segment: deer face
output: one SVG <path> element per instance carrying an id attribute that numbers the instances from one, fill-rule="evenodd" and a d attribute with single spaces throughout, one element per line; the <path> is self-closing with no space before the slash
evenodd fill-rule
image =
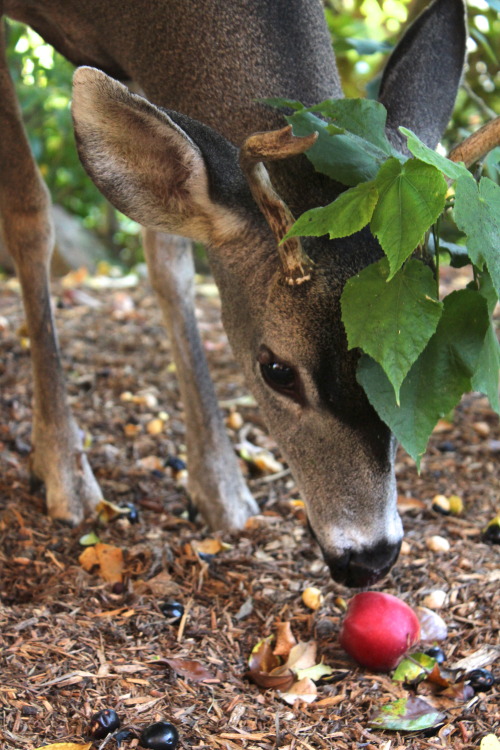
<path id="1" fill-rule="evenodd" d="M 395 443 L 388 429 L 378 418 L 356 380 L 357 353 L 348 350 L 340 314 L 340 296 L 345 279 L 378 256 L 377 244 L 366 231 L 341 243 L 311 239 L 305 247 L 315 264 L 310 280 L 298 287 L 287 284 L 279 267 L 269 279 L 269 266 L 256 250 L 253 255 L 253 280 L 250 290 L 239 282 L 240 274 L 228 274 L 229 263 L 214 264 L 222 299 L 224 323 L 235 355 L 244 368 L 247 382 L 260 406 L 261 413 L 288 462 L 305 503 L 310 526 L 335 580 L 354 586 L 369 585 L 386 573 L 397 558 L 402 536 L 402 525 L 397 513 L 394 468 Z M 252 272 L 247 266 L 243 275 L 247 279 Z"/>

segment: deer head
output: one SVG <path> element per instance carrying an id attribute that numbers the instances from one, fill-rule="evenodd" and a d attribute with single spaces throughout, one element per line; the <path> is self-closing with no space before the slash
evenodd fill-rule
<path id="1" fill-rule="evenodd" d="M 367 585 L 386 573 L 397 557 L 403 530 L 397 513 L 394 468 L 395 443 L 389 431 L 373 411 L 356 379 L 357 352 L 348 351 L 340 314 L 340 296 L 346 280 L 382 256 L 378 244 L 367 230 L 335 242 L 323 237 L 279 244 L 293 219 L 290 212 L 274 190 L 263 160 L 294 206 L 304 205 L 300 195 L 318 189 L 318 205 L 326 198 L 319 181 L 305 168 L 304 184 L 294 176 L 306 164 L 303 156 L 290 169 L 287 162 L 311 145 L 311 140 L 294 139 L 289 130 L 250 136 L 239 153 L 237 148 L 211 129 L 180 114 L 158 108 L 98 71 L 87 68 L 76 72 L 73 110 L 79 154 L 93 181 L 118 209 L 142 224 L 160 231 L 179 233 L 205 243 L 221 297 L 223 321 L 230 343 L 273 435 L 285 455 L 305 501 L 310 525 L 335 579 L 354 585 Z M 412 27 L 393 54 L 382 82 L 380 97 L 388 110 L 388 137 L 403 149 L 397 126 L 412 128 L 431 148 L 435 146 L 450 115 L 463 65 L 465 30 L 463 7 L 459 0 L 441 0 Z"/>

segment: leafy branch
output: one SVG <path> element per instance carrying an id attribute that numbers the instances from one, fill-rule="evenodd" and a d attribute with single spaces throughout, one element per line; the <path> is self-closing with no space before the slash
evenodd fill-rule
<path id="1" fill-rule="evenodd" d="M 357 377 L 376 411 L 419 465 L 431 433 L 437 421 L 455 407 L 464 392 L 477 389 L 487 395 L 493 408 L 500 413 L 498 394 L 500 349 L 491 318 L 500 293 L 500 186 L 486 176 L 477 181 L 467 168 L 500 143 L 500 119 L 494 120 L 452 152 L 449 159 L 431 150 L 408 129 L 399 128 L 406 137 L 410 157 L 396 152 L 385 136 L 386 111 L 378 101 L 350 99 L 326 102 L 307 109 L 297 102 L 271 101 L 294 111 L 287 119 L 298 136 L 318 131 L 318 139 L 307 155 L 317 170 L 348 186 L 332 204 L 305 212 L 286 236 L 319 236 L 327 234 L 333 239 L 351 235 L 368 225 L 384 251 L 384 257 L 347 281 L 341 298 L 342 316 L 350 348 L 361 349 Z M 472 264 L 474 281 L 464 288 L 439 299 L 440 219 L 444 214 L 449 221 L 450 213 L 467 244 L 459 247 L 459 264 Z"/>

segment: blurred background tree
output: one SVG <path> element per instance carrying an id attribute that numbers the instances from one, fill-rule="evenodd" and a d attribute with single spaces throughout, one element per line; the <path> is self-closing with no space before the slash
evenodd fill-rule
<path id="1" fill-rule="evenodd" d="M 73 67 L 31 30 L 9 20 L 7 24 L 8 57 L 34 154 L 51 191 L 54 201 L 71 213 L 80 217 L 85 227 L 92 230 L 107 244 L 116 260 L 126 266 L 132 265 L 142 258 L 138 226 L 112 209 L 84 173 L 76 153 L 69 109 Z M 408 23 L 412 21 L 427 4 L 426 0 L 325 0 L 325 11 L 346 95 L 350 97 L 376 96 L 377 83 L 386 57 Z M 469 0 L 468 7 L 470 37 L 467 70 L 444 146 L 450 147 L 493 116 L 500 114 L 500 0 Z M 489 177 L 499 180 L 500 148 L 486 160 Z"/>

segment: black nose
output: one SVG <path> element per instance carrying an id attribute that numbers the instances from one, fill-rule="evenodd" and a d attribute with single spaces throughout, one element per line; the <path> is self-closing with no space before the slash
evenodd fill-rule
<path id="1" fill-rule="evenodd" d="M 338 582 L 354 588 L 361 587 L 368 587 L 386 575 L 395 562 L 399 554 L 401 543 L 392 544 L 383 542 L 359 552 L 345 552 L 341 557 L 335 557 L 325 554 L 325 561 L 329 567 L 333 579 Z"/>

